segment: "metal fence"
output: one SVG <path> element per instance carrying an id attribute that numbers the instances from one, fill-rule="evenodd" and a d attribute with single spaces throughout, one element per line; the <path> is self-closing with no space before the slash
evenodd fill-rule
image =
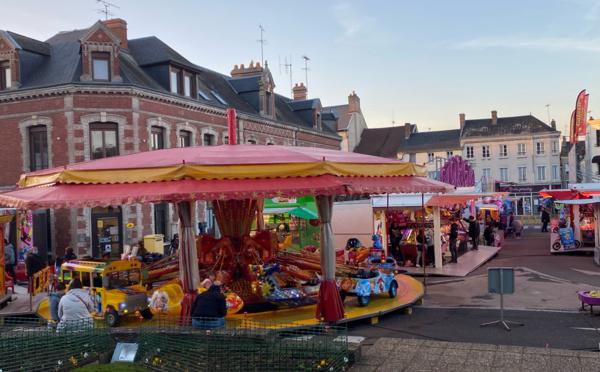
<path id="1" fill-rule="evenodd" d="M 316 371 L 339 371 L 347 369 L 349 357 L 346 327 L 323 325 L 307 326 L 269 322 L 257 322 L 246 320 L 228 320 L 222 329 L 204 330 L 180 325 L 178 319 L 157 319 L 147 322 L 140 322 L 123 327 L 107 328 L 101 323 L 73 323 L 62 329 L 49 328 L 46 323 L 36 319 L 20 318 L 0 318 L 0 368 L 1 372 L 14 371 L 50 371 L 71 370 L 77 367 L 93 363 L 108 363 L 118 342 L 130 342 L 139 345 L 134 364 L 155 371 Z"/>

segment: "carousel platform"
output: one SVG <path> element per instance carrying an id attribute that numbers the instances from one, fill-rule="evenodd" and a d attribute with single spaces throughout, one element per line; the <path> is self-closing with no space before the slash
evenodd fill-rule
<path id="1" fill-rule="evenodd" d="M 464 277 L 466 276 L 490 260 L 500 251 L 501 247 L 479 246 L 479 250 L 470 250 L 459 256 L 458 263 L 450 263 L 444 264 L 442 268 L 437 268 L 427 267 L 425 271 L 428 276 Z M 424 276 L 424 270 L 422 267 L 403 267 L 402 269 L 407 271 L 407 274 L 415 276 Z"/>
<path id="2" fill-rule="evenodd" d="M 396 279 L 399 284 L 397 298 L 391 299 L 386 295 L 382 295 L 372 296 L 369 305 L 364 307 L 359 306 L 355 297 L 347 297 L 344 303 L 345 307 L 345 318 L 338 323 L 346 323 L 370 318 L 372 322 L 377 322 L 379 316 L 395 311 L 411 307 L 423 297 L 424 293 L 424 289 L 422 283 L 415 279 L 407 275 L 397 275 Z M 313 325 L 319 324 L 319 320 L 315 318 L 316 310 L 316 305 L 302 307 L 289 309 L 254 313 L 244 313 L 232 315 L 226 318 L 233 319 L 242 321 L 242 325 L 246 321 L 250 324 L 253 322 L 268 324 L 268 323 L 279 324 L 291 324 L 300 326 Z"/>

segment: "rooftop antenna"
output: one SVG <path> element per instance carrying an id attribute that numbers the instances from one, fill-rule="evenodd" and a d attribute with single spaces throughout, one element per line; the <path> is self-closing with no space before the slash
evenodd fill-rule
<path id="1" fill-rule="evenodd" d="M 99 13 L 104 14 L 105 20 L 109 20 L 109 17 L 113 17 L 114 15 L 111 10 L 114 8 L 115 9 L 120 9 L 120 7 L 112 3 L 105 0 L 96 0 L 96 2 L 100 4 L 104 8 L 102 9 L 97 9 L 98 14 Z"/>
<path id="2" fill-rule="evenodd" d="M 290 59 L 288 63 L 287 56 L 284 58 L 284 62 L 282 65 L 280 61 L 280 73 L 281 71 L 281 67 L 284 67 L 285 73 L 285 74 L 289 74 L 290 90 L 293 97 L 293 86 L 292 67 L 292 58 L 290 55 Z"/>
<path id="3" fill-rule="evenodd" d="M 549 124 L 551 120 L 550 109 L 550 104 L 547 104 L 545 105 L 547 109 L 548 122 Z"/>
<path id="4" fill-rule="evenodd" d="M 303 55 L 302 58 L 304 59 L 304 63 L 305 67 L 303 69 L 305 72 L 305 86 L 308 90 L 308 73 L 309 69 L 308 66 L 308 62 L 310 59 L 307 55 Z"/>
<path id="5" fill-rule="evenodd" d="M 259 24 L 260 35 L 260 39 L 256 41 L 259 42 L 261 47 L 261 63 L 264 67 L 264 45 L 265 45 L 267 41 L 263 36 L 264 32 L 266 32 L 266 31 L 262 25 L 263 24 Z"/>

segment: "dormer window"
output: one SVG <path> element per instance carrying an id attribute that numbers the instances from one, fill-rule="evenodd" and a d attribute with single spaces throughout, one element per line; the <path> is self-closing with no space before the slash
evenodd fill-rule
<path id="1" fill-rule="evenodd" d="M 4 90 L 10 88 L 12 85 L 12 81 L 11 70 L 9 61 L 1 61 L 0 64 L 0 90 Z"/>
<path id="2" fill-rule="evenodd" d="M 104 52 L 93 52 L 92 55 L 92 79 L 96 81 L 110 81 L 110 53 Z"/>
<path id="3" fill-rule="evenodd" d="M 184 73 L 183 80 L 183 92 L 184 96 L 189 97 L 191 97 L 192 89 L 192 75 L 187 73 Z"/>
<path id="4" fill-rule="evenodd" d="M 179 92 L 179 78 L 180 70 L 172 68 L 170 70 L 170 89 L 171 93 L 178 94 Z"/>

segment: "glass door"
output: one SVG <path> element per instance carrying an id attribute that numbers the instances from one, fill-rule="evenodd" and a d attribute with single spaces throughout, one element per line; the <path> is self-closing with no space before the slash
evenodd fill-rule
<path id="1" fill-rule="evenodd" d="M 122 224 L 122 216 L 120 207 L 116 208 L 108 207 L 110 208 L 96 208 L 92 209 L 92 253 L 94 257 L 101 257 L 108 254 L 111 258 L 118 258 L 122 252 L 123 239 Z"/>

